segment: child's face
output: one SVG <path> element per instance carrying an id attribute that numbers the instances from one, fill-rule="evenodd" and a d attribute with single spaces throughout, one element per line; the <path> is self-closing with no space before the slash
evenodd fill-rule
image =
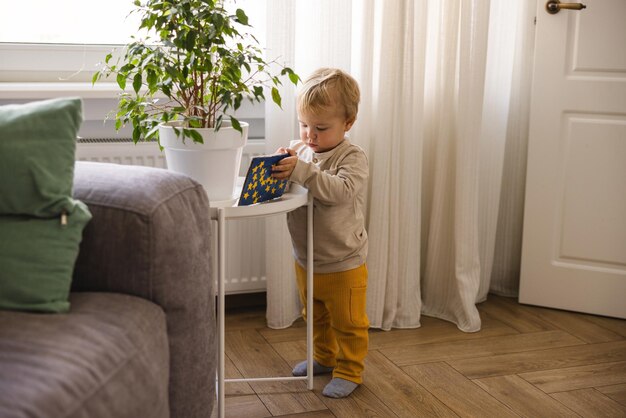
<path id="1" fill-rule="evenodd" d="M 298 115 L 300 136 L 301 141 L 317 153 L 325 152 L 334 149 L 343 139 L 345 133 L 351 128 L 353 121 L 346 120 L 342 110 L 333 107 L 325 111 L 317 113 L 306 112 Z"/>

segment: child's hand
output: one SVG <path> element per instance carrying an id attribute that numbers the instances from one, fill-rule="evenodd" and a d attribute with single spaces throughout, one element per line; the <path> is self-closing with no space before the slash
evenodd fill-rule
<path id="1" fill-rule="evenodd" d="M 282 159 L 274 165 L 272 167 L 272 177 L 278 179 L 288 179 L 293 171 L 297 163 L 298 158 L 294 150 L 287 148 L 279 148 L 278 153 L 288 153 L 290 156 Z"/>

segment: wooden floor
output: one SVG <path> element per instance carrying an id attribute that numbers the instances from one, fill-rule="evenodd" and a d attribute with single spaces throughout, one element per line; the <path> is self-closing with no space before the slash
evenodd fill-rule
<path id="1" fill-rule="evenodd" d="M 268 417 L 273 416 L 307 418 L 348 417 L 427 417 L 431 416 L 470 417 L 626 417 L 626 321 L 521 305 L 512 299 L 490 295 L 488 301 L 478 305 L 482 320 L 482 331 L 475 333 L 462 333 L 451 323 L 428 317 L 422 317 L 421 328 L 412 330 L 370 331 L 370 346 L 363 383 L 349 398 L 338 400 L 323 397 L 320 392 L 331 377 L 327 375 L 315 377 L 315 391 L 308 391 L 304 382 L 226 384 L 226 416 L 240 418 Z M 226 321 L 226 378 L 289 375 L 293 365 L 306 356 L 305 325 L 301 320 L 286 330 L 273 330 L 266 327 L 264 306 L 229 310 Z"/>

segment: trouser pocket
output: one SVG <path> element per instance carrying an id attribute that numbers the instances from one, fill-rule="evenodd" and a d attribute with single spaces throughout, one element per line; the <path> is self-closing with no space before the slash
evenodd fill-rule
<path id="1" fill-rule="evenodd" d="M 355 287 L 350 289 L 350 318 L 353 325 L 359 327 L 368 327 L 369 323 L 366 312 L 366 299 L 367 287 Z"/>

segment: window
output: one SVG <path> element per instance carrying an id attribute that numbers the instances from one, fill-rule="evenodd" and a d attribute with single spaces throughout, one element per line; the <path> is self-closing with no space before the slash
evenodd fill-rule
<path id="1" fill-rule="evenodd" d="M 135 30 L 139 25 L 139 15 L 130 11 L 134 8 L 133 0 L 61 0 L 57 1 L 43 0 L 0 0 L 0 10 L 7 11 L 0 14 L 0 82 L 84 82 L 89 81 L 97 65 L 114 46 L 128 43 L 133 35 L 143 35 Z M 231 0 L 226 2 L 227 9 L 244 8 L 254 26 L 251 31 L 263 46 L 265 39 L 265 1 L 255 0 Z"/>
<path id="2" fill-rule="evenodd" d="M 134 8 L 133 0 L 108 0 L 104 3 L 100 0 L 62 0 L 58 1 L 42 0 L 23 0 L 18 2 L 6 0 L 0 0 L 1 10 L 7 10 L 11 12 L 0 14 L 0 42 L 17 43 L 72 44 L 126 44 L 135 33 L 139 23 L 139 15 L 131 12 Z M 231 0 L 226 3 L 227 9 L 243 8 L 255 24 L 254 33 L 262 43 L 265 38 L 265 2 L 257 0 Z M 25 16 L 21 19 L 15 16 Z"/>
<path id="3" fill-rule="evenodd" d="M 102 121 L 109 111 L 115 109 L 118 90 L 116 83 L 98 83 L 94 88 L 91 84 L 92 75 L 98 68 L 97 64 L 116 46 L 126 44 L 132 35 L 138 36 L 136 29 L 139 25 L 139 15 L 129 12 L 134 8 L 133 0 L 20 0 L 0 0 L 0 105 L 61 96 L 79 96 L 83 98 L 85 119 L 80 135 L 86 137 L 110 137 L 116 135 L 112 123 Z M 230 0 L 226 2 L 226 8 L 241 8 L 245 10 L 253 27 L 251 31 L 261 44 L 265 45 L 266 5 L 265 0 Z M 252 105 L 245 102 L 241 110 L 237 112 L 238 117 L 249 122 L 251 126 L 250 139 L 263 137 L 264 104 Z"/>
<path id="4" fill-rule="evenodd" d="M 132 0 L 109 0 L 105 2 L 92 0 L 62 0 L 58 1 L 40 0 L 23 0 L 18 2 L 2 0 L 2 3 L 8 3 L 1 8 L 11 12 L 0 14 L 0 41 L 14 43 L 75 44 L 125 44 L 134 33 L 139 24 L 138 14 L 129 14 L 134 7 Z M 22 19 L 15 16 L 24 16 Z"/>

